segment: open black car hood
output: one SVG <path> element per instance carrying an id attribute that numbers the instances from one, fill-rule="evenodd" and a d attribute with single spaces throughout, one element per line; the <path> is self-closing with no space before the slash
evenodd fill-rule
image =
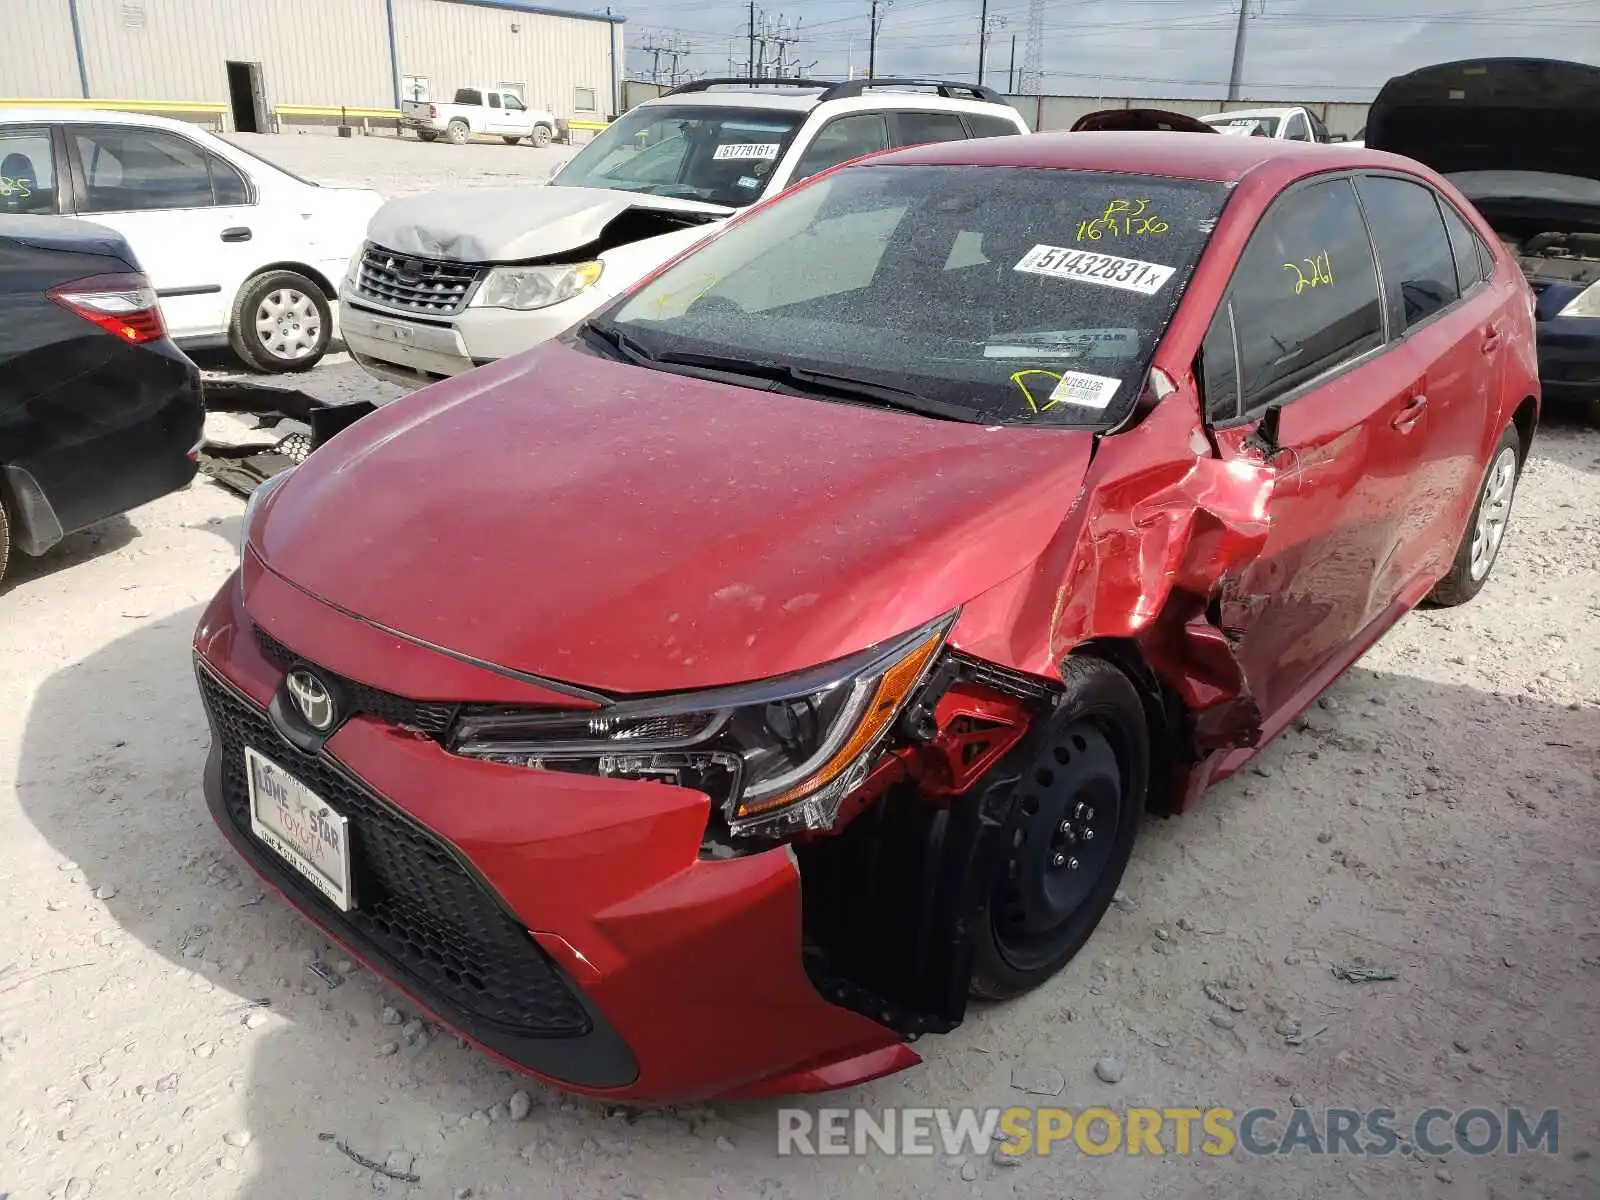
<path id="1" fill-rule="evenodd" d="M 1368 111 L 1366 147 L 1416 158 L 1445 176 L 1465 172 L 1533 172 L 1600 180 L 1600 68 L 1579 63 L 1540 59 L 1492 58 L 1438 64 L 1388 80 Z"/>

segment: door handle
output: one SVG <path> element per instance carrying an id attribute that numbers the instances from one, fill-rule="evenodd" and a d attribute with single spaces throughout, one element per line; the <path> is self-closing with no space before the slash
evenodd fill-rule
<path id="1" fill-rule="evenodd" d="M 1414 427 L 1424 414 L 1429 400 L 1425 394 L 1418 393 L 1412 396 L 1405 405 L 1392 419 L 1391 424 L 1393 428 L 1401 432 L 1407 432 Z"/>
<path id="2" fill-rule="evenodd" d="M 1502 340 L 1501 330 L 1497 327 L 1491 326 L 1485 332 L 1481 348 L 1484 354 L 1491 354 L 1499 348 Z"/>
<path id="3" fill-rule="evenodd" d="M 220 240 L 226 243 L 239 243 L 251 241 L 253 231 L 247 227 L 232 227 L 221 231 Z"/>

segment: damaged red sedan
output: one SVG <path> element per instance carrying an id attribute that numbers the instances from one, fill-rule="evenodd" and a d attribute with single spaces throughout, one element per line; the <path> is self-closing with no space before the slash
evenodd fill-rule
<path id="1" fill-rule="evenodd" d="M 512 1065 L 587 1095 L 663 1101 L 824 1090 L 915 1064 L 909 1041 L 959 1024 L 970 997 L 1011 998 L 1045 982 L 1082 948 L 1110 903 L 1146 813 L 1172 814 L 1245 762 L 1413 605 L 1470 599 L 1494 565 L 1539 409 L 1530 296 L 1515 261 L 1452 186 L 1410 160 L 1355 149 L 1173 133 L 1097 133 L 936 144 L 846 165 L 756 209 L 558 342 L 427 389 L 356 424 L 251 500 L 239 568 L 207 610 L 195 639 L 199 684 L 215 735 L 204 786 L 218 824 L 243 856 L 319 926 L 453 1028 Z"/>

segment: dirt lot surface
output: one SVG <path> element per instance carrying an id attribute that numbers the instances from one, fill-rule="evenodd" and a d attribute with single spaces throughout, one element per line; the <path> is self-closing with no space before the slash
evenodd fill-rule
<path id="1" fill-rule="evenodd" d="M 1086 1157 L 1071 1149 L 1010 1167 L 982 1158 L 778 1158 L 775 1101 L 628 1113 L 568 1098 L 516 1077 L 414 1017 L 389 989 L 357 967 L 334 989 L 306 970 L 311 957 L 341 958 L 240 863 L 206 816 L 198 786 L 207 738 L 187 649 L 201 606 L 233 567 L 243 501 L 206 482 L 73 538 L 44 560 L 20 562 L 0 601 L 0 1197 L 240 1198 L 453 1197 L 1040 1197 L 1589 1197 L 1600 1193 L 1600 1070 L 1600 819 L 1600 434 L 1551 420 L 1539 435 L 1494 580 L 1469 606 L 1412 614 L 1241 776 L 1215 789 L 1187 816 L 1146 826 L 1119 900 L 1084 953 L 1047 987 L 1015 1004 L 976 1009 L 958 1032 L 919 1043 L 925 1066 L 803 1107 L 1016 1105 L 1393 1107 L 1405 1123 L 1427 1106 L 1560 1109 L 1559 1153 L 1518 1157 Z M 396 188 L 515 175 L 544 156 L 530 149 L 282 137 L 260 140 L 262 151 L 314 176 Z M 338 358 L 303 382 L 311 391 L 361 395 L 367 381 Z M 1331 968 L 1359 963 L 1391 969 L 1392 982 L 1346 983 Z M 340 1146 L 419 1182 L 395 1180 L 355 1161 Z M 1120 1082 L 1102 1082 L 1094 1065 L 1119 1059 Z"/>

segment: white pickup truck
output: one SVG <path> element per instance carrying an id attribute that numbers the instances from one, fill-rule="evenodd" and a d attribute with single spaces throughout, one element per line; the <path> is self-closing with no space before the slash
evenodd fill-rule
<path id="1" fill-rule="evenodd" d="M 402 106 L 401 127 L 415 131 L 421 140 L 430 142 L 442 137 L 454 145 L 466 144 L 474 135 L 499 136 L 509 145 L 525 138 L 538 147 L 547 146 L 555 135 L 557 121 L 552 113 L 526 107 L 521 99 L 513 93 L 484 87 L 468 87 L 457 90 L 451 103 L 435 103 L 427 101 L 407 101 Z"/>

